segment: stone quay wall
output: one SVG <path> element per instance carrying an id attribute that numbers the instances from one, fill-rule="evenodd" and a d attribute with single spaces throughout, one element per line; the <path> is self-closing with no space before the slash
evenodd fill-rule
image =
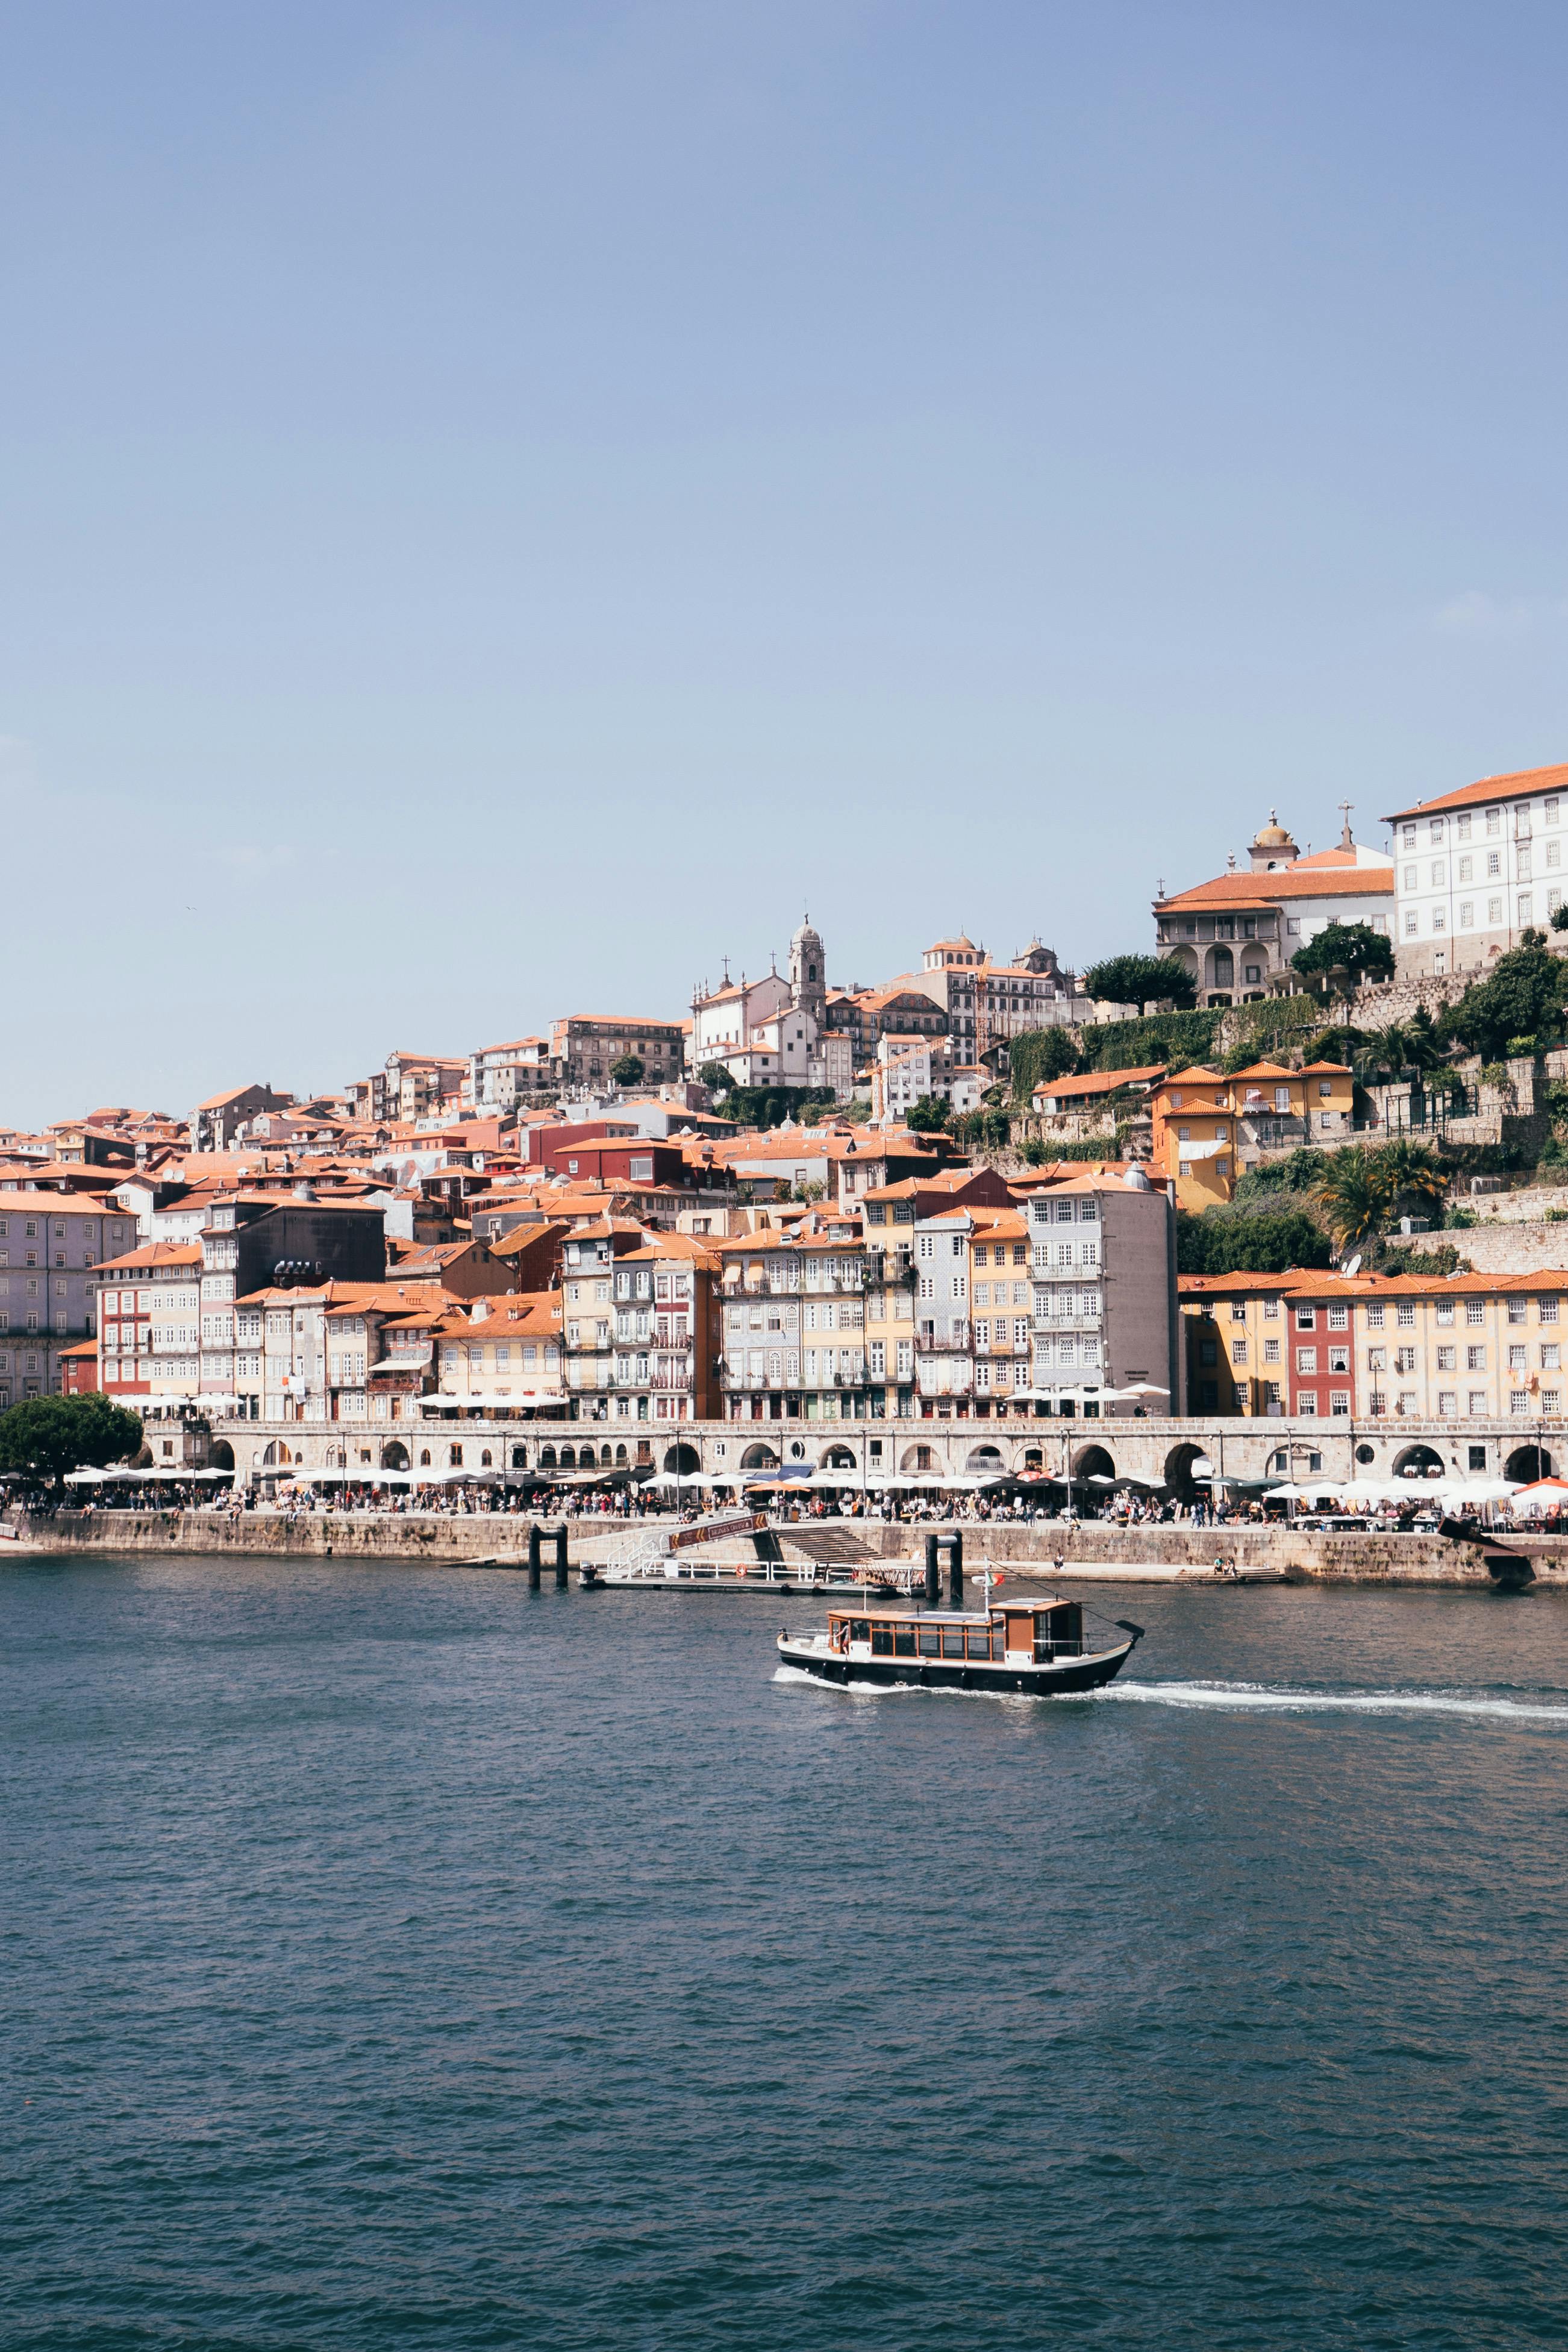
<path id="1" fill-rule="evenodd" d="M 1479 1552 L 1431 1537 L 1266 1528 L 961 1522 L 967 1570 L 987 1567 L 1044 1578 L 1169 1576 L 1209 1570 L 1218 1557 L 1249 1570 L 1302 1580 L 1482 1588 L 1491 1584 Z M 526 1565 L 528 1518 L 523 1515 L 313 1514 L 98 1511 L 23 1521 L 17 1546 L 0 1545 L 0 1562 L 31 1554 L 264 1555 L 364 1562 L 423 1559 L 456 1568 L 481 1560 Z M 919 1559 L 926 1534 L 944 1531 L 938 1525 L 830 1520 L 777 1529 L 785 1559 L 811 1557 L 810 1538 L 831 1532 L 863 1554 L 892 1559 Z M 586 1518 L 567 1523 L 572 1567 L 636 1549 L 661 1522 L 614 1523 Z M 1568 1537 L 1526 1534 L 1500 1539 L 1531 1557 L 1539 1585 L 1568 1587 Z M 744 1541 L 703 1547 L 704 1556 L 729 1566 L 748 1563 L 756 1557 Z M 547 1579 L 553 1573 L 554 1548 L 547 1534 L 543 1563 Z"/>

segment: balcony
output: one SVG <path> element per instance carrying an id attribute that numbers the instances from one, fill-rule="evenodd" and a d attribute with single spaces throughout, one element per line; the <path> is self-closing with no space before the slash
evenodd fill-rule
<path id="1" fill-rule="evenodd" d="M 961 1354 L 967 1356 L 970 1342 L 967 1324 L 954 1325 L 950 1336 L 919 1333 L 915 1335 L 915 1345 L 916 1355 L 930 1356 Z"/>

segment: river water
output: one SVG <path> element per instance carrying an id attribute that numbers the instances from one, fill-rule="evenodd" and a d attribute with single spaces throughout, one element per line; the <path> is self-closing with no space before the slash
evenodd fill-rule
<path id="1" fill-rule="evenodd" d="M 5 1763 L 0 1927 L 5 2068 L 0 2118 L 0 2341 L 8 2352 L 529 2347 L 531 2352 L 1058 2347 L 1488 2347 L 1563 2343 L 1568 2316 L 1568 1598 L 1306 1590 L 1091 1591 L 1090 1605 L 1149 1628 L 1133 1673 L 1106 1696 L 1046 1703 L 908 1692 L 859 1696 L 775 1678 L 776 1601 L 528 1591 L 516 1574 L 382 1565 L 141 1559 L 12 1564 L 0 1579 Z"/>

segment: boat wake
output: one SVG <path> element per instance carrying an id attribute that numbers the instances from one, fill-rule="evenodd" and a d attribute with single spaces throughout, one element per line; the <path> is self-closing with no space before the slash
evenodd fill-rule
<path id="1" fill-rule="evenodd" d="M 1335 1712 L 1451 1715 L 1557 1724 L 1568 1728 L 1568 1706 L 1422 1691 L 1301 1691 L 1243 1684 L 1209 1684 L 1198 1682 L 1147 1683 L 1120 1680 L 1094 1695 L 1100 1700 L 1247 1712 Z"/>
<path id="2" fill-rule="evenodd" d="M 1312 1712 L 1453 1716 L 1556 1725 L 1568 1730 L 1568 1705 L 1425 1691 L 1306 1691 L 1255 1685 L 1190 1682 L 1149 1683 L 1121 1680 L 1093 1691 L 1024 1694 L 944 1687 L 925 1690 L 916 1684 L 827 1683 L 800 1668 L 780 1663 L 774 1675 L 775 1683 L 806 1685 L 818 1690 L 883 1699 L 902 1695 L 949 1698 L 980 1698 L 1016 1705 L 1133 1703 L 1245 1713 Z"/>

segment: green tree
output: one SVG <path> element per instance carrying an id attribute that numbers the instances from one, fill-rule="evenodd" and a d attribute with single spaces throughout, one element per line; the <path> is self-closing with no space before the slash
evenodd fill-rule
<path id="1" fill-rule="evenodd" d="M 1378 1165 L 1380 1154 L 1357 1145 L 1337 1152 L 1311 1195 L 1324 1211 L 1343 1249 L 1372 1239 L 1385 1223 L 1392 1197 L 1387 1179 Z"/>
<path id="2" fill-rule="evenodd" d="M 1529 929 L 1522 934 L 1521 946 L 1500 958 L 1487 980 L 1471 985 L 1448 1016 L 1448 1028 L 1471 1051 L 1489 1060 L 1502 1058 L 1511 1039 L 1554 1034 L 1561 1028 L 1568 965 L 1545 947 L 1543 934 Z"/>
<path id="3" fill-rule="evenodd" d="M 610 1076 L 618 1087 L 635 1085 L 643 1079 L 644 1073 L 644 1064 L 637 1055 L 628 1053 L 620 1056 L 611 1065 Z"/>
<path id="4" fill-rule="evenodd" d="M 946 1130 L 951 1116 L 949 1104 L 939 1097 L 928 1094 L 918 1098 L 911 1107 L 905 1116 L 905 1126 L 914 1133 L 934 1133 Z"/>
<path id="5" fill-rule="evenodd" d="M 737 1083 L 731 1072 L 726 1065 L 716 1062 L 708 1062 L 702 1066 L 698 1073 L 699 1082 L 713 1093 L 732 1091 Z"/>
<path id="6" fill-rule="evenodd" d="M 102 1467 L 124 1461 L 141 1448 L 143 1429 L 140 1418 L 98 1392 L 77 1397 L 50 1396 L 23 1401 L 0 1416 L 0 1470 L 58 1483 L 69 1470 L 83 1467 Z"/>
<path id="7" fill-rule="evenodd" d="M 1218 1207 L 1198 1215 L 1178 1210 L 1176 1217 L 1177 1265 L 1181 1273 L 1219 1275 L 1240 1271 L 1280 1274 L 1292 1267 L 1322 1268 L 1331 1263 L 1332 1252 L 1328 1237 L 1309 1215 L 1298 1210 L 1238 1215 Z"/>
<path id="8" fill-rule="evenodd" d="M 1385 1188 L 1391 1212 L 1406 1201 L 1424 1210 L 1438 1207 L 1447 1196 L 1449 1177 L 1428 1146 L 1406 1138 L 1395 1138 L 1375 1152 L 1379 1179 Z"/>
<path id="9" fill-rule="evenodd" d="M 1387 936 L 1364 923 L 1347 924 L 1331 923 L 1293 954 L 1291 966 L 1302 977 L 1319 982 L 1319 992 L 1326 996 L 1333 992 L 1333 982 L 1340 977 L 1349 985 L 1338 992 L 1342 993 L 1369 979 L 1381 980 L 1393 976 L 1394 952 Z"/>
<path id="10" fill-rule="evenodd" d="M 1082 976 L 1082 988 L 1094 1001 L 1138 1005 L 1141 1013 L 1151 1003 L 1167 1003 L 1176 1009 L 1190 1009 L 1196 1004 L 1197 981 L 1176 959 L 1130 952 L 1108 959 L 1091 967 Z"/>

